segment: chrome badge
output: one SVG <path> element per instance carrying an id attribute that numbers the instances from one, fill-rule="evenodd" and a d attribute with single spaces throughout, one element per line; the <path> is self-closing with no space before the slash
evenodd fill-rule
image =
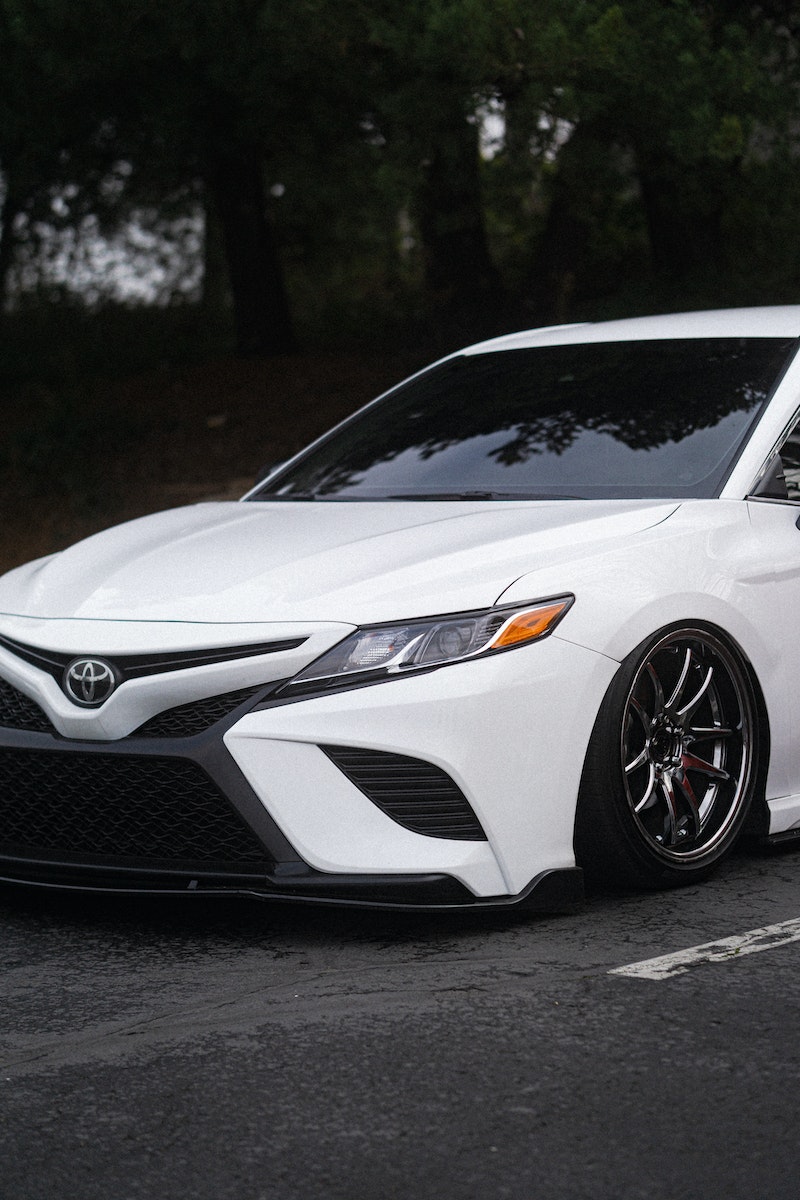
<path id="1" fill-rule="evenodd" d="M 119 677 L 113 666 L 102 659 L 78 658 L 69 663 L 64 673 L 62 686 L 68 697 L 77 704 L 86 707 L 99 707 L 108 699 L 118 685 Z"/>

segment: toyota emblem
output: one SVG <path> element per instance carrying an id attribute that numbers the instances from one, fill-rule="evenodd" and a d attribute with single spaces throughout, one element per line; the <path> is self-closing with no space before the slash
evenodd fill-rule
<path id="1" fill-rule="evenodd" d="M 102 659 L 79 658 L 72 661 L 65 670 L 63 681 L 63 688 L 69 698 L 77 704 L 86 707 L 97 707 L 103 704 L 117 687 L 120 678 L 114 667 Z"/>

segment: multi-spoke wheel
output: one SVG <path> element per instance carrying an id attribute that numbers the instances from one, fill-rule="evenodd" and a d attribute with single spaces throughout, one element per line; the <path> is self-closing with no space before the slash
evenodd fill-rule
<path id="1" fill-rule="evenodd" d="M 703 627 L 680 627 L 656 635 L 626 659 L 610 688 L 596 723 L 585 764 L 576 824 L 576 855 L 588 871 L 637 885 L 663 886 L 695 879 L 709 872 L 731 847 L 747 815 L 757 781 L 759 748 L 756 702 L 748 671 L 738 654 L 716 633 Z"/>

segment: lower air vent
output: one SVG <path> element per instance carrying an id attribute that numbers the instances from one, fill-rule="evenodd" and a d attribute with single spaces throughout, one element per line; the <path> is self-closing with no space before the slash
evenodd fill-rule
<path id="1" fill-rule="evenodd" d="M 324 745 L 319 747 L 359 789 L 388 816 L 411 831 L 433 837 L 461 840 L 486 840 L 486 835 L 466 798 L 454 781 L 440 768 L 426 761 L 400 755 L 370 750 Z"/>
<path id="2" fill-rule="evenodd" d="M 34 701 L 5 681 L 0 680 L 0 727 L 25 730 L 34 732 L 53 733 L 54 727 L 42 709 Z"/>
<path id="3" fill-rule="evenodd" d="M 65 753 L 2 749 L 0 753 L 0 855 L 57 857 L 62 862 L 100 860 L 144 860 L 161 863 L 263 863 L 267 853 L 205 772 L 190 760 L 74 752 Z"/>

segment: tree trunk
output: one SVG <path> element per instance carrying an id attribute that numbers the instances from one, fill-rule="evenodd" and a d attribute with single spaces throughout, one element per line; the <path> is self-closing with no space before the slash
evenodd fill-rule
<path id="1" fill-rule="evenodd" d="M 20 210 L 20 205 L 13 196 L 8 178 L 6 176 L 6 190 L 0 218 L 0 321 L 7 308 L 8 298 L 8 283 L 11 267 L 13 262 L 15 245 L 14 230 L 14 222 Z"/>
<path id="2" fill-rule="evenodd" d="M 469 124 L 459 107 L 454 111 L 452 123 L 438 131 L 424 164 L 422 181 L 417 197 L 417 213 L 424 258 L 426 288 L 433 303 L 447 315 L 469 319 L 492 321 L 501 292 L 499 276 L 490 257 L 484 224 L 480 180 L 477 126 Z"/>
<path id="3" fill-rule="evenodd" d="M 229 313 L 232 303 L 225 249 L 214 197 L 208 191 L 205 198 L 204 214 L 203 273 L 201 305 L 208 321 L 217 321 Z"/>
<path id="4" fill-rule="evenodd" d="M 571 319 L 571 303 L 576 287 L 580 282 L 586 263 L 589 240 L 606 204 L 609 185 L 606 176 L 609 149 L 607 141 L 589 124 L 578 124 L 558 154 L 557 168 L 544 227 L 535 252 L 525 291 L 526 304 L 536 324 L 565 323 Z"/>
<path id="5" fill-rule="evenodd" d="M 710 167 L 705 171 L 701 163 L 690 172 L 688 168 L 669 174 L 640 165 L 638 172 L 649 237 L 653 266 L 657 274 L 668 280 L 680 281 L 690 276 L 701 276 L 706 272 L 719 271 L 723 259 L 722 214 L 729 183 L 721 178 L 720 171 Z"/>
<path id="6" fill-rule="evenodd" d="M 285 285 L 274 236 L 266 211 L 266 197 L 258 156 L 255 150 L 220 155 L 214 162 L 209 181 L 222 233 L 234 311 L 238 353 L 247 356 L 266 356 L 295 352 L 296 346 Z"/>
<path id="7" fill-rule="evenodd" d="M 576 210 L 569 190 L 557 184 L 551 201 L 542 235 L 537 247 L 526 293 L 526 302 L 535 325 L 563 324 L 570 320 L 570 304 L 586 258 L 586 247 L 592 227 L 585 215 Z"/>

